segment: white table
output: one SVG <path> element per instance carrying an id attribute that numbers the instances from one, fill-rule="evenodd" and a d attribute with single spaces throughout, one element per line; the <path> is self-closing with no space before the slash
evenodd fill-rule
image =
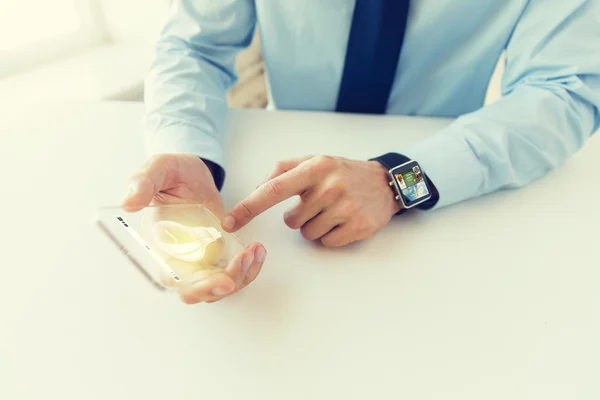
<path id="1" fill-rule="evenodd" d="M 123 193 L 125 177 L 143 158 L 139 136 L 142 105 L 129 103 L 72 104 L 15 107 L 0 118 L 0 152 L 2 221 L 0 227 L 2 286 L 0 293 L 0 399 L 259 399 L 263 400 L 328 399 L 598 399 L 600 363 L 600 190 L 595 177 L 600 169 L 600 138 L 592 138 L 585 148 L 559 170 L 523 190 L 499 193 L 433 212 L 398 218 L 366 244 L 332 251 L 306 242 L 281 222 L 284 203 L 251 223 L 244 236 L 261 240 L 269 250 L 268 261 L 258 281 L 242 293 L 218 304 L 188 307 L 154 289 L 96 227 L 92 218 L 97 205 L 116 204 Z M 393 117 L 378 118 L 290 112 L 236 111 L 231 114 L 227 147 L 230 161 L 225 199 L 229 206 L 250 192 L 277 159 L 310 153 L 326 153 L 363 159 L 387 151 L 392 138 L 400 146 L 422 137 L 449 123 L 445 120 Z"/>

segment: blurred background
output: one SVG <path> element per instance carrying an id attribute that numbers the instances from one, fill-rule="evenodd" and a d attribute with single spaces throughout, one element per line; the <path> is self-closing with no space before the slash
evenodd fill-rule
<path id="1" fill-rule="evenodd" d="M 143 80 L 152 59 L 153 44 L 169 11 L 170 0 L 0 0 L 0 103 L 71 100 L 106 100 L 143 101 Z M 259 36 L 257 32 L 253 44 L 237 58 L 239 81 L 227 96 L 231 107 L 265 107 L 267 99 Z M 491 81 L 487 102 L 491 102 L 498 97 L 503 61 L 499 61 L 498 68 Z"/>

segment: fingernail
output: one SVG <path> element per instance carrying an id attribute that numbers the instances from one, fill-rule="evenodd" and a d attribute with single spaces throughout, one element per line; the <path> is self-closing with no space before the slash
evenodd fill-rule
<path id="1" fill-rule="evenodd" d="M 244 272 L 247 272 L 249 269 L 251 265 L 254 260 L 254 255 L 251 253 L 244 255 L 242 261 L 242 268 Z"/>
<path id="2" fill-rule="evenodd" d="M 230 293 L 231 291 L 231 289 L 227 287 L 217 287 L 213 289 L 212 290 L 212 294 L 216 296 L 223 296 Z"/>
<path id="3" fill-rule="evenodd" d="M 232 216 L 229 215 L 225 217 L 222 222 L 222 227 L 226 230 L 230 230 L 234 229 L 236 221 L 235 220 Z"/>
<path id="4" fill-rule="evenodd" d="M 260 246 L 256 248 L 254 254 L 255 261 L 260 264 L 261 264 L 265 261 L 266 257 L 266 250 L 262 247 Z"/>
<path id="5" fill-rule="evenodd" d="M 130 182 L 128 186 L 127 192 L 125 196 L 125 200 L 129 198 L 138 191 L 138 186 L 137 182 Z"/>

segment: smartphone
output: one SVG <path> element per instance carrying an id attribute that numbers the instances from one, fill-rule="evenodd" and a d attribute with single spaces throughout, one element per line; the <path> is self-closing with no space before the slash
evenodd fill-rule
<path id="1" fill-rule="evenodd" d="M 134 213 L 125 211 L 119 207 L 102 207 L 97 212 L 97 224 L 150 282 L 161 291 L 179 291 L 225 269 L 234 256 L 244 250 L 245 246 L 237 236 L 222 230 L 220 221 L 211 211 L 199 204 L 152 205 Z"/>

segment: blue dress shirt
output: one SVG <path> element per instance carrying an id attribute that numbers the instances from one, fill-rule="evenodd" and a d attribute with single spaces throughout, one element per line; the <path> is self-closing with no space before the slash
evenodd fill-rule
<path id="1" fill-rule="evenodd" d="M 555 168 L 578 149 L 600 126 L 600 0 L 414 0 L 396 77 L 387 108 L 389 114 L 460 117 L 447 128 L 411 146 L 395 148 L 391 142 L 389 150 L 407 155 L 420 163 L 440 191 L 440 207 L 497 190 L 522 186 Z M 355 0 L 307 1 L 303 0 L 175 0 L 170 17 L 157 44 L 155 61 L 146 80 L 147 144 L 151 153 L 188 152 L 222 165 L 222 134 L 227 111 L 226 92 L 235 82 L 234 61 L 238 52 L 250 44 L 256 24 L 260 26 L 263 52 L 269 84 L 270 107 L 282 109 L 334 111 L 336 103 Z M 482 108 L 489 81 L 500 55 L 504 50 L 507 58 L 500 100 Z"/>

